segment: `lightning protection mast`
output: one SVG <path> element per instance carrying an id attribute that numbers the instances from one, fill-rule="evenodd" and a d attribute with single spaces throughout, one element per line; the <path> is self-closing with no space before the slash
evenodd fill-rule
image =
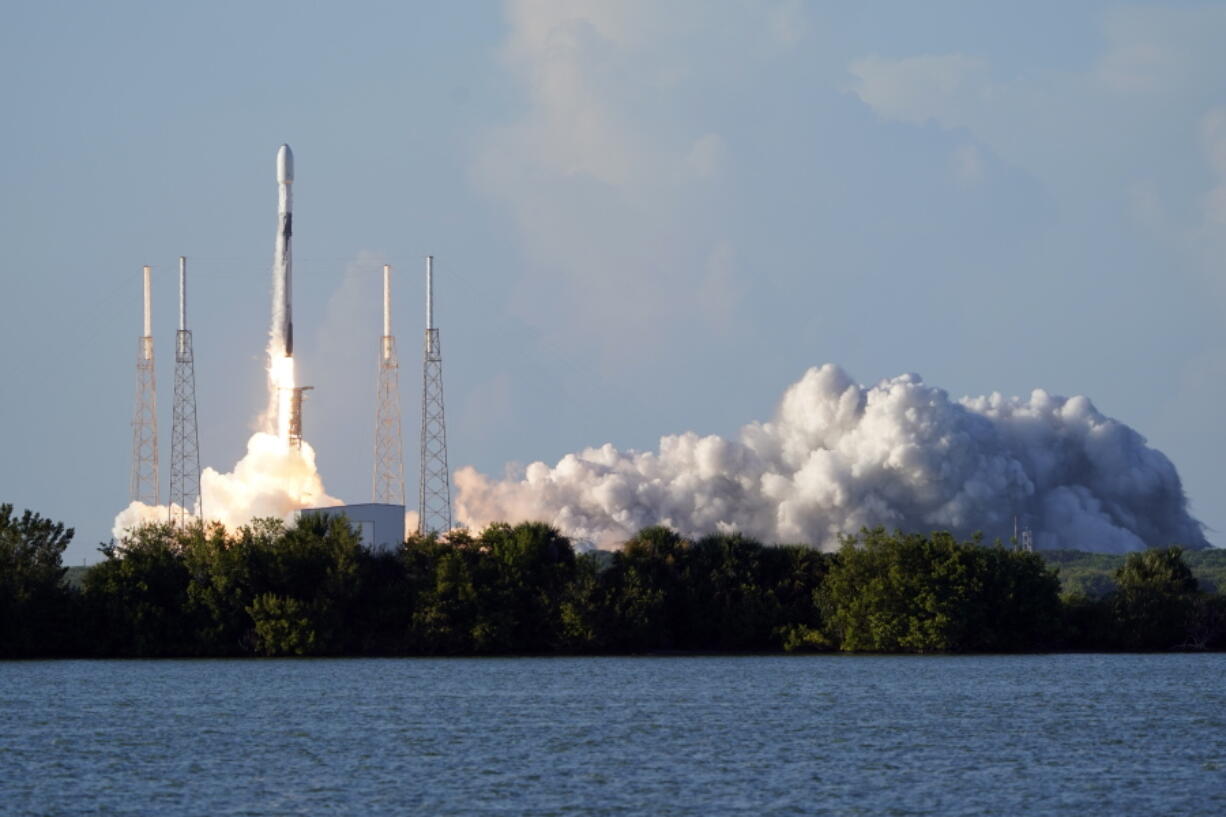
<path id="1" fill-rule="evenodd" d="M 156 384 L 153 347 L 151 309 L 151 267 L 147 265 L 143 267 L 143 335 L 139 338 L 136 373 L 135 409 L 132 423 L 133 433 L 130 491 L 130 499 L 154 506 L 160 504 Z"/>
<path id="2" fill-rule="evenodd" d="M 176 335 L 174 398 L 172 424 L 169 522 L 181 527 L 187 526 L 191 520 L 202 518 L 203 510 L 200 495 L 200 469 L 192 336 L 186 321 L 186 257 L 179 257 L 179 328 Z"/>
<path id="3" fill-rule="evenodd" d="M 372 502 L 405 505 L 405 493 L 401 412 L 398 381 L 398 363 L 391 326 L 391 266 L 383 265 L 383 334 L 380 340 L 378 366 L 374 448 L 374 463 L 372 481 Z"/>
<path id="4" fill-rule="evenodd" d="M 451 503 L 446 441 L 441 349 L 438 329 L 433 326 L 433 311 L 432 256 L 426 256 L 426 323 L 424 347 L 420 453 L 419 498 L 419 519 L 418 534 L 451 531 Z"/>

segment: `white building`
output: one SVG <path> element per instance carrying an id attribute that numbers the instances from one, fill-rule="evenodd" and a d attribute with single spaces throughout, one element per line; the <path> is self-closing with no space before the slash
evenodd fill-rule
<path id="1" fill-rule="evenodd" d="M 362 503 L 329 507 L 305 509 L 298 514 L 307 513 L 319 514 L 329 518 L 342 515 L 348 518 L 349 522 L 359 528 L 362 545 L 372 550 L 398 550 L 405 540 L 405 506 L 397 504 L 369 503 Z"/>

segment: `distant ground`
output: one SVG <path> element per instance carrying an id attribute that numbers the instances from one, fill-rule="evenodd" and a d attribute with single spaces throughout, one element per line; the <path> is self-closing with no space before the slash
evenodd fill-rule
<path id="1" fill-rule="evenodd" d="M 1066 550 L 1040 551 L 1040 555 L 1050 564 L 1058 567 L 1064 593 L 1080 592 L 1090 597 L 1101 597 L 1115 588 L 1113 574 L 1124 562 L 1126 554 L 1105 554 Z M 1183 558 L 1196 577 L 1203 592 L 1226 592 L 1226 549 L 1209 549 L 1197 551 L 1184 551 Z"/>
<path id="2" fill-rule="evenodd" d="M 80 588 L 86 574 L 90 568 L 87 566 L 69 566 L 65 575 L 64 580 L 70 587 Z"/>
<path id="3" fill-rule="evenodd" d="M 1040 551 L 1040 555 L 1051 565 L 1058 567 L 1063 591 L 1067 593 L 1079 592 L 1093 598 L 1101 597 L 1115 589 L 1113 574 L 1121 566 L 1126 558 L 1124 554 L 1106 554 L 1067 550 Z M 1198 551 L 1184 551 L 1183 558 L 1199 581 L 1201 590 L 1208 592 L 1226 592 L 1226 549 L 1211 549 Z M 71 586 L 80 587 L 86 574 L 90 568 L 85 566 L 69 566 L 64 580 Z"/>

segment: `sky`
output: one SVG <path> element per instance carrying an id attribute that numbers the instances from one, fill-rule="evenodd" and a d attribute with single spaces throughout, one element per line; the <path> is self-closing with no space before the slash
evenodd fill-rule
<path id="1" fill-rule="evenodd" d="M 415 498 L 424 255 L 436 256 L 436 319 L 443 347 L 450 464 L 490 474 L 608 442 L 621 449 L 652 450 L 662 435 L 685 431 L 728 436 L 774 412 L 784 391 L 811 367 L 836 362 L 864 385 L 913 371 L 951 395 L 1087 395 L 1098 410 L 1135 428 L 1178 467 L 1191 508 L 1214 544 L 1226 544 L 1223 408 L 1226 398 L 1226 52 L 1226 4 L 1061 3 L 570 2 L 8 3 L 0 38 L 0 369 L 6 378 L 0 408 L 0 499 L 76 528 L 65 563 L 94 562 L 128 496 L 142 264 L 153 264 L 164 499 L 167 491 L 177 256 L 189 257 L 189 323 L 194 339 L 202 464 L 228 470 L 242 454 L 262 406 L 276 199 L 274 156 L 282 141 L 295 149 L 295 346 L 301 382 L 312 385 L 303 423 L 329 494 L 353 503 L 370 500 L 381 264 L 393 265 L 394 327 L 400 347 L 409 505 Z"/>

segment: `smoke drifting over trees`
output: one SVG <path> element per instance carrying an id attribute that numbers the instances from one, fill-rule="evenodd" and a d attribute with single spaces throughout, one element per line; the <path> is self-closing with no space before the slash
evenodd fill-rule
<path id="1" fill-rule="evenodd" d="M 831 551 L 842 534 L 877 526 L 908 530 L 947 529 L 963 536 L 980 530 L 990 537 L 1010 537 L 1015 515 L 1033 530 L 1036 547 L 1122 552 L 1175 543 L 1192 548 L 1208 547 L 1201 523 L 1191 517 L 1175 465 L 1132 428 L 1100 413 L 1086 397 L 1062 398 L 1037 389 L 1026 399 L 994 395 L 956 400 L 910 373 L 864 388 L 835 364 L 810 370 L 785 392 L 774 420 L 745 425 L 738 441 L 688 432 L 663 437 L 655 452 L 621 451 L 608 444 L 563 457 L 554 467 L 536 461 L 515 478 L 493 480 L 468 467 L 456 473 L 458 517 L 474 529 L 493 521 L 547 521 L 571 536 L 608 548 L 648 525 L 667 524 L 688 537 L 735 530 L 766 541 L 806 543 Z"/>

